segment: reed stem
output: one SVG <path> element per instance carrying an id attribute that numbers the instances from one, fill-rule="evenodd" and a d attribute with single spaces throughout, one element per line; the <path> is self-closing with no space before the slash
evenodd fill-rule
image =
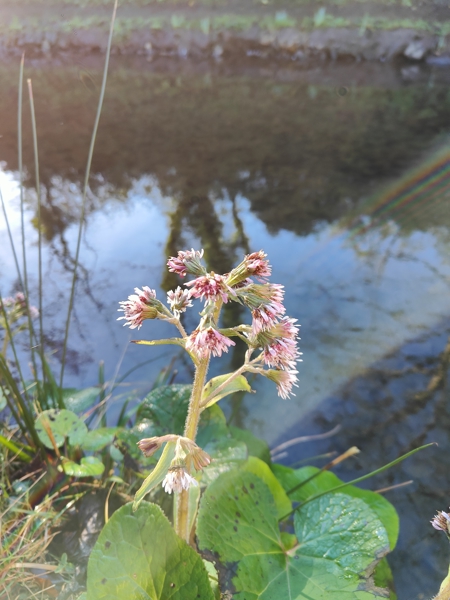
<path id="1" fill-rule="evenodd" d="M 62 390 L 63 383 L 69 331 L 71 315 L 73 307 L 80 251 L 83 227 L 86 209 L 86 200 L 92 161 L 95 144 L 102 108 L 105 93 L 111 48 L 118 1 L 119 0 L 115 0 L 111 21 L 102 83 L 97 110 L 96 116 L 93 129 L 87 162 L 83 191 L 81 211 L 78 233 L 71 289 L 69 300 L 61 362 L 61 368 L 59 386 Z"/>
<path id="2" fill-rule="evenodd" d="M 39 320 L 39 352 L 41 360 L 42 372 L 42 380 L 45 387 L 46 375 L 44 365 L 44 345 L 43 322 L 43 304 L 42 300 L 43 296 L 42 283 L 42 243 L 41 210 L 41 196 L 39 170 L 39 162 L 36 121 L 32 85 L 31 79 L 27 80 L 30 105 L 35 165 L 35 174 L 38 212 L 37 217 L 38 239 L 38 298 Z M 27 306 L 29 314 L 29 299 L 27 296 Z M 36 372 L 35 377 L 36 383 L 38 380 L 38 375 Z"/>

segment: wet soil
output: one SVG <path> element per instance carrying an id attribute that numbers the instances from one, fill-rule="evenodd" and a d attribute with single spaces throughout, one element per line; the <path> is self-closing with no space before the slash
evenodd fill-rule
<path id="1" fill-rule="evenodd" d="M 218 60 L 249 55 L 261 58 L 280 57 L 301 62 L 313 57 L 337 59 L 347 57 L 359 60 L 389 60 L 400 57 L 413 61 L 435 59 L 446 61 L 450 51 L 450 44 L 445 25 L 449 21 L 450 11 L 448 2 L 423 2 L 406 6 L 401 4 L 387 5 L 377 2 L 352 2 L 342 5 L 324 5 L 325 11 L 322 21 L 317 16 L 318 6 L 316 2 L 305 3 L 289 2 L 274 5 L 266 4 L 256 6 L 253 2 L 240 3 L 233 0 L 210 5 L 169 3 L 143 6 L 128 4 L 119 7 L 113 53 L 148 56 L 211 57 Z M 112 7 L 92 5 L 85 7 L 69 3 L 12 2 L 8 0 L 0 5 L 0 52 L 6 54 L 27 52 L 40 55 L 59 54 L 69 51 L 89 53 L 105 50 Z"/>

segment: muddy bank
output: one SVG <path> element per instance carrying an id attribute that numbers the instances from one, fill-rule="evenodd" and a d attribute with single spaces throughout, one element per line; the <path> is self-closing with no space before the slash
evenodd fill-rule
<path id="1" fill-rule="evenodd" d="M 445 65 L 450 64 L 450 38 L 437 34 L 406 28 L 387 30 L 360 29 L 341 27 L 316 29 L 308 32 L 295 27 L 271 29 L 255 26 L 243 30 L 223 29 L 210 29 L 206 21 L 198 28 L 165 27 L 161 28 L 141 27 L 119 21 L 112 49 L 113 54 L 132 55 L 143 55 L 149 57 L 172 56 L 186 58 L 211 58 L 217 60 L 235 59 L 240 57 L 275 58 L 304 62 L 311 58 L 330 59 L 352 59 L 384 62 L 399 58 L 415 62 L 422 61 Z M 60 27 L 56 24 L 41 30 L 26 28 L 0 33 L 0 54 L 5 55 L 21 54 L 25 50 L 29 56 L 55 56 L 62 53 L 73 52 L 88 54 L 105 51 L 107 43 L 107 26 L 100 26 L 67 28 L 64 23 Z"/>

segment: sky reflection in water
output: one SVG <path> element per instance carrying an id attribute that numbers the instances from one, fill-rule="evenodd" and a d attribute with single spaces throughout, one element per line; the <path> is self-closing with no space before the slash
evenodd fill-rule
<path id="1" fill-rule="evenodd" d="M 287 402 L 277 398 L 275 387 L 264 380 L 254 380 L 256 394 L 244 398 L 242 422 L 272 443 L 282 435 L 286 425 L 314 408 L 346 380 L 358 374 L 392 349 L 435 325 L 449 313 L 447 296 L 450 282 L 449 233 L 446 227 L 433 227 L 426 231 L 403 232 L 391 221 L 352 237 L 337 221 L 329 225 L 318 225 L 315 231 L 301 237 L 287 231 L 269 234 L 265 225 L 251 212 L 248 200 L 240 195 L 234 202 L 251 250 L 265 248 L 273 265 L 273 280 L 286 286 L 286 312 L 300 321 L 304 361 L 299 367 L 300 387 L 296 398 Z M 117 302 L 130 294 L 135 286 L 149 285 L 156 288 L 160 299 L 166 296 L 161 287 L 173 200 L 163 196 L 157 184 L 147 176 L 132 184 L 124 203 L 106 202 L 100 211 L 91 214 L 85 230 L 81 258 L 82 269 L 70 346 L 74 368 L 66 377 L 69 385 L 87 385 L 96 382 L 98 360 L 106 361 L 108 374 L 112 375 L 131 333 L 115 322 Z M 59 244 L 53 242 L 44 248 L 45 320 L 50 332 L 60 332 L 66 310 L 69 278 Z M 15 239 L 19 241 L 20 227 L 18 189 L 14 175 L 3 170 L 0 181 Z M 123 373 L 135 363 L 159 356 L 161 349 L 129 346 L 121 367 Z M 231 201 L 219 200 L 214 204 L 227 241 L 235 235 Z M 32 212 L 26 212 L 29 271 L 32 282 L 37 281 L 36 232 L 30 223 Z M 147 321 L 139 333 L 132 332 L 133 339 L 169 336 L 171 331 L 168 325 Z M 11 253 L 2 253 L 0 265 L 4 290 L 9 293 L 14 282 L 14 266 Z M 64 234 L 65 242 L 73 254 L 77 232 L 75 225 L 70 225 Z M 165 363 L 166 358 L 146 367 L 143 377 L 151 379 Z M 186 247 L 201 247 L 201 240 L 186 232 Z M 1 226 L 1 246 L 7 248 L 6 230 Z M 181 362 L 179 380 L 190 376 Z M 187 326 L 195 327 L 194 315 L 190 315 Z"/>

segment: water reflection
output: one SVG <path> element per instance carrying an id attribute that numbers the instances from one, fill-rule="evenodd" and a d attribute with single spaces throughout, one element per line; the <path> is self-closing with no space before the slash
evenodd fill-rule
<path id="1" fill-rule="evenodd" d="M 165 270 L 165 257 L 181 248 L 203 247 L 210 266 L 219 272 L 228 272 L 244 253 L 264 248 L 273 263 L 274 280 L 287 286 L 286 311 L 302 323 L 304 362 L 300 368 L 301 387 L 295 400 L 280 401 L 271 382 L 255 380 L 256 394 L 238 398 L 225 407 L 231 419 L 276 443 L 296 421 L 294 434 L 309 423 L 316 431 L 330 426 L 320 406 L 342 421 L 340 410 L 352 410 L 351 427 L 370 432 L 357 443 L 374 453 L 381 421 L 366 423 L 362 403 L 330 400 L 341 386 L 354 378 L 414 337 L 424 335 L 448 317 L 448 289 L 450 281 L 446 127 L 450 116 L 448 89 L 435 73 L 417 70 L 415 83 L 392 67 L 371 66 L 312 70 L 242 67 L 230 73 L 225 67 L 137 63 L 131 66 L 116 59 L 112 70 L 96 148 L 86 217 L 66 385 L 82 386 L 96 382 L 98 360 L 105 359 L 108 378 L 112 376 L 120 358 L 122 373 L 147 358 L 155 358 L 132 382 L 143 390 L 168 361 L 169 352 L 127 345 L 131 334 L 116 323 L 116 306 L 137 286 L 155 286 L 160 297 L 179 282 Z M 81 204 L 81 185 L 95 110 L 95 84 L 99 66 L 94 62 L 82 66 L 90 76 L 81 80 L 77 65 L 36 63 L 27 67 L 33 78 L 40 144 L 43 220 L 46 343 L 56 365 L 60 349 Z M 0 67 L 6 93 L 0 96 L 0 184 L 16 240 L 20 238 L 15 132 L 16 70 L 7 64 Z M 37 290 L 36 199 L 31 175 L 26 176 L 26 241 L 32 289 Z M 1 290 L 7 295 L 16 285 L 12 255 L 6 250 L 0 254 Z M 142 328 L 142 337 L 168 337 L 173 333 L 164 322 Z M 223 312 L 226 324 L 243 318 L 236 303 Z M 179 358 L 177 381 L 189 380 L 189 366 Z M 28 142 L 23 155 L 28 174 L 33 172 L 32 148 Z M 240 364 L 241 347 L 227 357 L 233 365 Z M 0 225 L 1 250 L 8 248 L 4 223 Z M 413 434 L 404 429 L 404 436 L 415 441 L 421 429 L 416 422 Z M 403 587 L 399 598 L 412 597 L 400 575 Z M 404 379 L 398 398 L 412 383 Z M 390 429 L 402 430 L 403 416 Z M 347 430 L 338 445 L 352 439 Z M 186 328 L 195 326 L 193 317 L 188 317 Z"/>

